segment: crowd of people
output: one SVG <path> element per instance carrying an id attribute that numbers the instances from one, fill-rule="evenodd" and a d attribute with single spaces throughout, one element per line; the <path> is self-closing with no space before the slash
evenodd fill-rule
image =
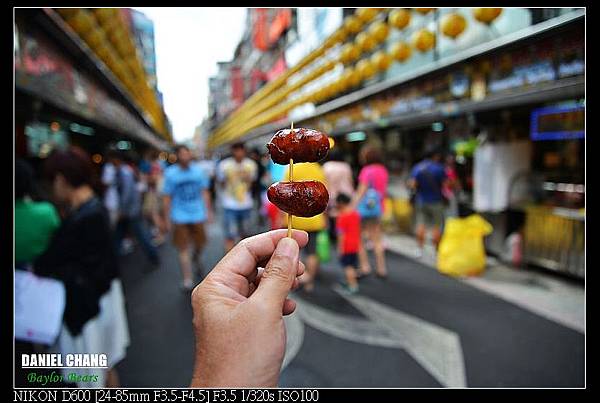
<path id="1" fill-rule="evenodd" d="M 289 179 L 289 167 L 273 163 L 266 152 L 257 149 L 248 153 L 243 142 L 231 145 L 230 154 L 218 161 L 208 157 L 198 160 L 186 145 L 175 147 L 176 162 L 169 165 L 159 158 L 158 150 L 149 150 L 138 161 L 133 154 L 109 150 L 99 173 L 88 154 L 79 148 L 53 152 L 44 163 L 41 179 L 47 190 L 45 196 L 32 168 L 23 160 L 16 161 L 15 242 L 16 268 L 63 281 L 67 293 L 63 327 L 53 348 L 63 352 L 104 351 L 112 359 L 100 382 L 107 386 L 118 386 L 119 382 L 114 366 L 124 357 L 130 339 L 119 272 L 120 256 L 130 253 L 136 243 L 147 258 L 146 269 L 155 270 L 162 266 L 160 248 L 169 236 L 177 253 L 182 291 L 189 293 L 195 288 L 194 272 L 203 278 L 209 271 L 202 266 L 202 253 L 207 241 L 205 226 L 219 217 L 224 239 L 223 255 L 229 253 L 240 240 L 268 229 L 275 230 L 288 227 L 288 216 L 267 200 L 266 191 L 270 184 Z M 385 280 L 388 272 L 382 226 L 389 176 L 380 148 L 367 144 L 359 153 L 360 170 L 355 180 L 353 169 L 339 150 L 333 149 L 323 163 L 298 163 L 294 165 L 293 180 L 318 180 L 327 186 L 330 197 L 326 211 L 314 217 L 292 217 L 292 227 L 308 234 L 302 253 L 303 269 L 297 284 L 308 294 L 313 291 L 323 259 L 321 242 L 338 256 L 343 291 L 353 294 L 359 291 L 359 279 L 372 273 Z M 451 161 L 443 166 L 440 151 L 432 151 L 411 170 L 409 185 L 413 191 L 417 222 L 416 233 L 421 250 L 424 244 L 426 231 L 431 231 L 434 244 L 439 242 L 446 201 L 454 198 L 457 188 Z M 41 349 L 34 342 L 18 341 L 20 352 L 32 352 Z M 374 271 L 369 258 L 369 250 L 374 254 Z"/>

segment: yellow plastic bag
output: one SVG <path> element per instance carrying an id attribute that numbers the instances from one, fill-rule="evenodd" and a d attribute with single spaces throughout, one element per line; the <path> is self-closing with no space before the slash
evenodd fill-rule
<path id="1" fill-rule="evenodd" d="M 462 276 L 479 275 L 484 271 L 486 263 L 486 255 L 483 240 L 484 236 L 490 234 L 493 229 L 491 225 L 479 215 L 474 214 L 464 218 L 448 218 L 445 223 L 443 236 L 440 243 L 437 258 L 437 263 L 438 271 L 445 274 L 453 276 Z"/>

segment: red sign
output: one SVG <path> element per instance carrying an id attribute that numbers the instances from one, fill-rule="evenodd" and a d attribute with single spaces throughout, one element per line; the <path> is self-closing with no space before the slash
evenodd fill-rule
<path id="1" fill-rule="evenodd" d="M 268 82 L 276 78 L 281 74 L 286 71 L 287 68 L 285 60 L 283 54 L 275 63 L 271 69 L 266 73 L 267 78 Z"/>
<path id="2" fill-rule="evenodd" d="M 278 11 L 270 26 L 269 31 L 269 44 L 271 45 L 277 42 L 280 37 L 291 24 L 292 14 L 291 9 L 282 9 Z"/>
<path id="3" fill-rule="evenodd" d="M 243 102 L 244 98 L 244 82 L 241 73 L 241 69 L 238 67 L 232 67 L 230 71 L 231 77 L 231 98 L 235 105 L 239 105 Z"/>
<path id="4" fill-rule="evenodd" d="M 268 18 L 267 14 L 268 10 L 263 8 L 255 9 L 253 32 L 253 41 L 255 48 L 264 51 L 268 50 L 267 36 L 268 22 Z"/>

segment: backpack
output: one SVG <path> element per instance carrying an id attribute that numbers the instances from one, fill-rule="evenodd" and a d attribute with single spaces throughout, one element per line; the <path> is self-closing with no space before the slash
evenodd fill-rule
<path id="1" fill-rule="evenodd" d="M 373 188 L 371 181 L 369 181 L 369 187 L 360 201 L 357 207 L 358 212 L 361 218 L 377 218 L 381 217 L 382 213 L 381 202 L 382 198 L 380 194 L 377 190 Z"/>

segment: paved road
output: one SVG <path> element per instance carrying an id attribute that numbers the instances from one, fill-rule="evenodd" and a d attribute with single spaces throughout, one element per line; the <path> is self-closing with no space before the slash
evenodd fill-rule
<path id="1" fill-rule="evenodd" d="M 575 387 L 584 385 L 584 335 L 453 279 L 443 276 L 419 263 L 396 254 L 388 254 L 390 277 L 384 281 L 371 276 L 362 280 L 359 296 L 348 297 L 336 290 L 336 284 L 341 278 L 341 272 L 334 261 L 323 266 L 315 292 L 309 295 L 300 291 L 293 294 L 299 305 L 298 312 L 288 319 L 288 348 L 280 382 L 280 386 L 319 387 L 430 387 L 453 386 L 490 387 Z M 157 271 L 145 272 L 145 258 L 137 251 L 123 258 L 123 275 L 131 337 L 127 358 L 118 366 L 123 386 L 133 387 L 156 386 L 184 387 L 188 385 L 193 365 L 192 313 L 188 297 L 178 289 L 180 279 L 174 249 L 168 243 L 160 248 L 164 266 Z M 223 254 L 222 235 L 218 226 L 209 227 L 209 243 L 204 256 L 205 267 L 212 267 Z"/>

